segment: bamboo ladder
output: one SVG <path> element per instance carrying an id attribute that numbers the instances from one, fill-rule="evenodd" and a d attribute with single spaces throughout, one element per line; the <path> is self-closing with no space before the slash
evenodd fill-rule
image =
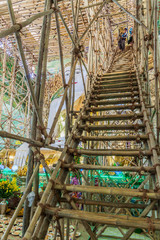
<path id="1" fill-rule="evenodd" d="M 84 106 L 78 115 L 70 136 L 67 141 L 64 149 L 53 173 L 48 169 L 50 178 L 47 186 L 23 239 L 44 239 L 51 221 L 56 221 L 61 238 L 65 240 L 60 223 L 60 218 L 76 219 L 82 223 L 89 235 L 91 239 L 97 239 L 109 225 L 118 228 L 123 235 L 121 239 L 129 239 L 135 229 L 140 227 L 143 229 L 143 233 L 151 239 L 154 239 L 154 231 L 160 230 L 160 221 L 156 216 L 158 206 L 157 203 L 160 199 L 159 186 L 159 171 L 158 154 L 153 136 L 148 114 L 144 101 L 145 96 L 142 91 L 140 76 L 134 70 L 132 66 L 128 65 L 128 70 L 124 72 L 115 72 L 102 75 L 92 79 L 91 90 L 86 99 Z M 93 181 L 89 181 L 88 170 L 98 174 L 98 170 L 110 172 L 114 172 L 118 171 L 127 172 L 132 176 L 132 184 L 127 182 L 123 188 L 115 184 L 117 183 L 110 184 L 112 180 L 106 182 L 102 179 L 103 187 L 93 186 Z M 114 156 L 127 157 L 132 160 L 130 166 L 117 166 L 113 167 L 108 164 L 107 157 L 116 157 Z M 76 172 L 78 177 L 80 169 L 84 169 L 82 175 L 84 182 L 79 185 L 66 184 L 67 175 L 71 172 Z M 74 156 L 85 156 L 84 164 L 76 164 L 74 160 Z M 71 197 L 70 192 L 82 192 L 82 199 L 78 200 Z M 130 142 L 130 148 L 119 147 L 119 142 L 123 143 Z M 147 219 L 148 212 L 152 212 L 153 218 Z M 79 209 L 78 204 L 84 204 L 84 210 Z M 132 215 L 131 208 L 134 209 L 138 217 Z M 78 147 L 80 142 L 84 143 L 84 149 Z M 114 143 L 111 147 L 107 146 L 106 142 Z M 96 231 L 101 224 L 102 227 L 96 235 Z M 67 202 L 72 209 L 65 208 Z M 136 199 L 135 206 L 131 200 L 132 198 Z M 129 228 L 126 233 L 121 228 Z M 91 230 L 91 224 L 95 223 L 94 228 Z M 137 185 L 136 184 L 141 178 L 141 184 Z M 138 210 L 142 209 L 141 214 Z M 118 145 L 118 148 L 113 147 Z"/>

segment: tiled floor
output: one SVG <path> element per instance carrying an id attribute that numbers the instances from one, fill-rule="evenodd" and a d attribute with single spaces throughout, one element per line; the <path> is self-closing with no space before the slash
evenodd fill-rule
<path id="1" fill-rule="evenodd" d="M 108 240 L 112 240 L 115 239 L 120 240 L 122 236 L 122 235 L 119 230 L 111 227 L 109 227 L 104 231 L 103 235 L 106 235 L 103 237 L 102 235 L 99 239 L 98 237 L 99 240 L 104 240 L 104 239 Z M 22 218 L 18 218 L 15 223 L 14 228 L 11 232 L 13 234 L 10 234 L 8 240 L 19 240 L 22 239 L 18 236 L 14 236 L 15 231 L 17 231 L 21 232 L 22 224 Z M 88 240 L 89 236 L 84 228 L 80 223 L 78 227 L 78 232 L 82 233 L 81 234 L 81 236 L 76 238 L 78 240 Z M 133 233 L 131 237 L 131 239 L 136 240 L 149 240 L 152 239 L 144 235 L 140 234 Z M 4 231 L 7 225 L 7 222 L 9 222 L 10 217 L 0 216 L 0 225 L 3 225 L 3 231 Z M 45 238 L 50 240 L 53 239 L 53 235 L 52 228 L 50 225 L 50 231 L 47 237 Z M 72 229 L 75 222 L 71 220 L 70 223 Z M 123 230 L 124 233 L 128 231 L 124 229 Z M 2 233 L 1 231 L 0 235 L 0 239 L 1 239 Z M 72 234 L 70 237 L 70 240 L 72 240 Z M 59 236 L 58 238 L 57 236 L 57 240 L 60 240 Z M 115 237 L 117 238 L 113 238 L 113 236 Z M 101 228 L 97 229 L 100 230 L 100 229 Z M 19 228 L 18 230 L 16 229 Z"/>

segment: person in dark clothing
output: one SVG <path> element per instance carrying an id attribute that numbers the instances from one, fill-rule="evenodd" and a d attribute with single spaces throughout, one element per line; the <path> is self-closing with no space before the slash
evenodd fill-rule
<path id="1" fill-rule="evenodd" d="M 118 42 L 119 49 L 121 49 L 123 51 L 125 48 L 125 43 L 127 36 L 127 27 L 126 29 L 125 27 L 124 32 L 122 35 L 120 32 Z"/>
<path id="2" fill-rule="evenodd" d="M 128 44 L 132 44 L 133 42 L 133 29 L 131 27 L 129 33 L 130 31 L 130 37 L 128 41 Z"/>
<path id="3" fill-rule="evenodd" d="M 122 50 L 122 35 L 123 34 L 119 33 L 118 40 L 118 45 L 120 50 Z"/>

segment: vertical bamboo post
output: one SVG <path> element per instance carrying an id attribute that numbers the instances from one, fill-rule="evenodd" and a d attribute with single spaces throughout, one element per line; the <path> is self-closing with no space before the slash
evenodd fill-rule
<path id="1" fill-rule="evenodd" d="M 34 179 L 34 178 L 36 175 L 39 168 L 39 165 L 37 165 L 36 168 L 35 168 L 33 173 L 32 176 L 29 181 L 26 189 L 18 205 L 18 206 L 15 211 L 11 219 L 9 224 L 4 233 L 1 240 L 7 240 L 8 238 L 8 236 L 12 227 L 13 227 L 15 221 L 19 213 L 19 211 L 20 211 L 27 196 L 30 191 L 31 186 L 32 188 L 32 183 Z"/>
<path id="2" fill-rule="evenodd" d="M 40 44 L 38 62 L 38 69 L 36 78 L 35 95 L 36 101 L 39 102 L 40 93 L 42 72 L 43 60 L 44 56 L 46 31 L 47 21 L 47 17 L 49 16 L 44 16 L 43 21 Z M 24 208 L 23 221 L 23 225 L 22 236 L 24 235 L 29 225 L 31 210 L 32 209 L 28 207 L 28 200 L 26 200 L 25 203 Z M 29 149 L 28 168 L 27 172 L 26 185 L 27 185 L 30 179 L 33 172 L 34 156 L 33 152 L 30 147 Z M 36 111 L 34 111 L 32 121 L 31 139 L 36 139 L 36 133 L 38 134 L 37 137 L 41 138 L 41 133 L 39 130 L 37 133 L 37 116 Z M 38 201 L 38 197 L 39 179 L 39 172 L 38 170 L 34 183 L 34 190 L 36 195 L 35 200 L 34 202 Z M 51 5 L 50 0 L 45 0 L 45 9 L 50 9 Z M 39 109 L 39 114 L 41 120 L 42 118 L 42 109 Z M 37 165 L 36 161 L 35 164 L 36 165 Z M 46 59 L 45 59 L 46 61 L 48 60 Z"/>
<path id="3" fill-rule="evenodd" d="M 66 85 L 64 69 L 64 66 L 63 53 L 61 40 L 60 29 L 59 21 L 58 16 L 58 11 L 57 13 L 58 7 L 57 0 L 54 0 L 54 4 L 56 9 L 55 13 L 56 25 L 58 38 L 59 52 L 60 60 L 61 70 L 63 85 L 65 91 Z M 69 114 L 69 105 L 68 98 L 68 94 L 67 92 L 65 100 L 66 108 L 66 114 L 65 131 L 65 138 L 67 139 L 70 123 Z"/>
<path id="4" fill-rule="evenodd" d="M 41 126 L 43 129 L 43 133 L 47 138 L 47 133 L 45 128 L 41 117 L 40 118 L 39 110 L 38 101 L 37 103 L 36 97 L 34 93 L 34 89 L 33 88 L 31 79 L 28 67 L 25 56 L 22 44 L 21 37 L 19 32 L 15 32 L 15 34 L 19 51 L 23 65 L 26 77 L 27 82 L 29 87 L 33 102 L 37 116 Z M 12 2 L 11 0 L 7 0 L 7 3 L 10 16 L 13 25 L 16 23 L 16 19 L 14 14 L 13 5 L 12 7 Z"/>
<path id="5" fill-rule="evenodd" d="M 9 113 L 10 114 L 9 117 L 8 122 L 9 120 L 8 125 L 8 132 L 11 133 L 12 115 L 13 113 L 12 114 L 13 108 L 13 104 L 14 98 L 13 100 L 14 96 L 13 94 L 14 90 L 14 86 L 16 83 L 16 73 L 15 75 L 16 71 L 17 59 L 15 52 L 14 54 L 14 60 L 12 69 L 11 80 L 11 88 L 10 86 L 11 90 L 10 102 Z M 9 144 L 8 147 L 10 147 L 9 145 L 11 144 Z"/>
<path id="6" fill-rule="evenodd" d="M 158 17 L 158 4 L 157 0 L 155 0 L 154 3 L 154 65 L 155 81 L 155 89 L 156 111 L 156 127 L 157 133 L 156 131 L 157 143 L 158 147 L 159 145 L 159 136 L 160 128 L 159 130 L 160 124 L 160 120 L 159 103 L 159 81 L 158 64 L 158 46 L 157 42 L 158 34 L 158 23 L 157 25 Z"/>
<path id="7" fill-rule="evenodd" d="M 3 67 L 2 71 L 3 69 L 2 78 L 2 84 L 0 96 L 0 125 L 1 127 L 2 117 L 2 113 L 3 103 L 4 91 L 4 87 L 6 72 L 6 66 L 7 52 L 6 54 L 7 46 L 7 37 L 4 42 L 4 49 L 3 53 L 4 51 L 3 58 L 3 62 L 2 69 Z"/>

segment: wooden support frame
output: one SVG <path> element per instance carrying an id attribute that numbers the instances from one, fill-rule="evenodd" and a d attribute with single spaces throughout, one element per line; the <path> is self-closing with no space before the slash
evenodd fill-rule
<path id="1" fill-rule="evenodd" d="M 159 176 L 158 153 L 154 139 L 143 97 L 142 83 L 137 68 L 138 87 L 139 91 L 133 91 L 133 94 L 101 94 L 97 95 L 97 93 L 104 92 L 109 89 L 116 92 L 119 87 L 114 85 L 115 81 L 119 77 L 119 73 L 101 76 L 102 72 L 102 66 L 110 71 L 114 68 L 115 61 L 120 60 L 120 57 L 115 59 L 116 49 L 112 49 L 112 38 L 108 37 L 109 44 L 105 44 L 105 38 L 103 35 L 104 28 L 109 26 L 109 22 L 102 21 L 98 15 L 103 10 L 107 10 L 105 4 L 112 1 L 107 1 L 103 2 L 99 9 L 95 7 L 101 4 L 94 3 L 85 7 L 89 14 L 89 25 L 79 38 L 79 28 L 78 23 L 79 9 L 84 9 L 80 4 L 79 0 L 76 1 L 73 17 L 74 19 L 75 30 L 73 36 L 66 23 L 60 9 L 57 5 L 57 1 L 55 1 L 55 9 L 48 10 L 34 16 L 34 20 L 44 14 L 45 18 L 51 18 L 51 13 L 47 11 L 54 10 L 56 18 L 61 66 L 64 88 L 64 94 L 51 128 L 49 135 L 44 128 L 42 133 L 45 137 L 44 141 L 28 138 L 24 138 L 1 131 L 0 135 L 5 137 L 16 139 L 33 144 L 32 151 L 35 157 L 38 150 L 42 147 L 47 147 L 51 149 L 63 150 L 60 158 L 53 174 L 50 169 L 45 163 L 43 158 L 42 162 L 50 176 L 48 185 L 27 231 L 23 239 L 29 239 L 33 236 L 44 237 L 49 225 L 47 217 L 41 215 L 43 206 L 48 216 L 55 215 L 57 201 L 60 193 L 64 194 L 65 200 L 73 209 L 74 213 L 79 213 L 76 204 L 79 201 L 73 201 L 67 191 L 76 191 L 89 192 L 88 197 L 93 192 L 97 194 L 97 189 L 93 186 L 82 186 L 78 187 L 62 184 L 64 183 L 69 170 L 84 168 L 86 172 L 90 169 L 93 173 L 97 170 L 112 171 L 126 171 L 139 173 L 144 176 L 148 175 L 144 181 L 143 187 L 150 177 L 150 174 L 156 174 L 156 179 L 157 187 L 159 187 Z M 88 81 L 87 88 L 84 82 L 83 73 L 82 76 L 86 99 L 86 102 L 75 123 L 71 121 L 74 126 L 65 144 L 64 149 L 55 148 L 50 145 L 55 141 L 52 137 L 58 118 L 67 95 L 67 91 L 70 90 L 75 94 L 75 89 L 71 87 L 76 65 L 79 60 L 82 74 L 82 64 L 84 65 L 88 75 Z M 149 148 L 147 151 L 139 150 L 130 151 L 129 155 L 143 158 L 145 154 L 152 160 L 152 164 L 147 166 L 136 165 L 133 167 L 115 167 L 94 165 L 88 164 L 72 164 L 74 154 L 83 154 L 96 155 L 100 153 L 108 156 L 115 155 L 127 155 L 129 151 L 111 151 L 106 148 L 110 145 L 105 145 L 104 141 L 114 142 L 119 141 L 148 141 Z M 130 135 L 128 140 L 126 136 L 102 136 L 98 138 L 94 131 L 90 137 L 89 132 L 85 136 L 81 137 L 82 130 L 101 130 L 106 129 L 105 121 L 131 121 L 133 116 L 141 122 L 143 117 L 145 122 L 140 125 L 145 133 L 139 137 L 139 134 L 135 135 Z M 144 211 L 140 217 L 144 217 L 150 210 L 157 210 L 157 200 L 159 200 L 159 192 L 149 190 L 144 194 L 143 191 L 135 191 L 123 189 L 123 191 L 119 189 L 110 189 L 110 191 L 99 188 L 102 193 L 106 193 L 110 195 L 114 195 L 114 201 L 118 200 L 117 193 L 124 197 L 125 202 L 123 206 L 127 214 L 130 214 L 131 203 L 129 203 L 130 199 L 135 195 L 143 199 L 144 195 L 150 198 L 155 200 L 148 205 L 143 207 Z M 36 92 L 40 92 L 40 98 L 33 102 L 36 107 L 36 115 L 42 128 L 44 127 L 42 116 L 42 109 L 38 109 L 43 106 L 44 89 L 46 77 L 46 65 L 47 61 L 49 36 L 47 33 L 42 42 L 46 39 L 46 45 L 40 48 L 37 81 L 43 80 L 41 88 Z M 70 38 L 73 45 L 73 50 L 78 50 L 78 54 L 72 58 L 73 62 L 68 86 L 66 86 L 64 74 L 63 55 L 63 48 L 58 16 L 59 16 Z M 110 98 L 130 97 L 131 102 L 135 96 L 136 101 L 140 101 L 139 106 L 144 114 L 127 114 L 119 119 L 119 117 L 116 111 L 124 111 L 123 107 L 97 107 L 97 105 L 110 104 L 118 104 L 118 100 L 112 100 L 104 102 L 99 99 Z M 80 50 L 79 45 L 82 39 L 85 45 L 89 34 L 90 39 L 89 60 L 87 61 L 92 63 L 88 68 L 85 60 L 84 55 Z M 126 221 L 120 217 L 122 223 L 117 227 L 124 226 L 132 227 L 125 235 L 122 229 L 123 239 L 127 239 L 132 233 L 137 223 L 131 223 L 132 218 L 128 217 Z M 90 225 L 91 219 L 80 217 L 80 219 L 89 234 L 91 239 L 99 239 L 95 233 L 97 225 L 92 232 Z M 108 127 L 111 131 L 120 128 L 125 128 L 133 130 L 130 124 L 120 125 L 117 127 L 112 123 Z M 115 115 L 110 115 L 109 120 L 107 114 L 103 119 L 101 113 L 97 114 L 93 112 L 101 109 L 103 111 L 114 111 Z M 84 150 L 76 150 L 78 144 L 81 140 L 88 141 L 88 148 Z M 128 79 L 124 74 L 119 79 L 122 88 L 126 86 Z M 62 239 L 64 239 L 63 230 L 63 222 L 61 227 L 60 221 L 56 219 L 60 234 Z M 137 15 L 135 21 L 139 21 L 137 29 L 140 31 L 139 24 L 145 29 L 142 17 L 140 22 Z M 129 80 L 134 77 L 132 75 L 133 64 L 130 64 L 130 68 L 126 74 L 129 74 Z M 89 208 L 93 210 L 92 203 L 95 207 L 95 201 L 89 198 L 88 202 Z M 22 46 L 19 32 L 15 29 L 20 48 Z M 115 210 L 117 202 L 113 202 L 110 211 L 112 214 Z M 59 214 L 63 217 L 68 217 L 67 213 L 60 209 Z M 95 124 L 91 126 L 85 123 L 86 119 L 91 122 L 95 120 Z M 53 198 L 54 202 L 48 210 L 45 204 L 50 203 Z M 147 70 L 147 56 L 148 52 L 146 51 L 144 64 Z M 98 82 L 102 83 L 97 87 L 104 88 L 99 90 L 93 89 Z M 154 220 L 154 224 L 159 231 L 158 220 Z M 139 31 L 137 42 L 140 49 L 141 46 L 139 36 Z M 86 183 L 89 182 L 84 173 L 83 179 Z M 74 98 L 73 96 L 72 107 L 72 114 L 74 110 Z M 148 227 L 145 217 L 144 220 L 144 228 Z M 39 218 L 37 227 L 34 232 L 34 226 Z M 45 33 L 49 32 L 50 27 L 49 23 Z M 122 209 L 117 208 L 116 212 L 121 213 Z M 12 32 L 16 25 L 13 20 Z M 95 106 L 91 107 L 94 102 L 94 96 L 96 99 Z M 33 18 L 29 18 L 25 23 L 33 20 Z M 131 186 L 134 186 L 138 180 L 135 180 Z M 25 67 L 26 59 L 23 58 L 23 63 Z M 95 80 L 96 72 L 100 75 Z M 40 130 L 36 136 L 41 137 Z M 154 45 L 156 49 L 156 39 L 154 39 Z M 106 52 L 112 50 L 112 55 Z M 143 59 L 141 50 L 139 56 Z M 12 21 L 15 16 L 11 13 Z M 104 219 L 103 224 L 109 223 Z M 94 146 L 95 151 L 89 149 Z M 70 110 L 70 101 L 67 106 Z M 91 213 L 92 217 L 98 215 Z M 137 222 L 143 220 L 136 218 Z M 93 179 L 89 184 L 94 184 Z M 68 119 L 70 119 L 69 114 L 67 110 Z M 104 122 L 102 126 L 98 122 Z M 127 103 L 125 98 L 123 104 Z M 22 57 L 25 54 L 23 50 Z M 102 157 L 103 162 L 106 159 Z M 120 215 L 117 216 L 116 222 Z M 139 94 L 140 98 L 136 98 Z M 101 152 L 97 150 L 101 148 Z M 104 63 L 107 59 L 107 64 Z M 31 97 L 36 97 L 36 94 Z M 131 105 L 124 105 L 128 107 Z M 90 113 L 92 116 L 88 117 Z M 40 152 L 38 156 L 40 159 Z M 127 187 L 130 186 L 128 182 Z M 117 226 L 115 222 L 113 225 Z M 126 82 L 123 82 L 124 78 Z"/>

